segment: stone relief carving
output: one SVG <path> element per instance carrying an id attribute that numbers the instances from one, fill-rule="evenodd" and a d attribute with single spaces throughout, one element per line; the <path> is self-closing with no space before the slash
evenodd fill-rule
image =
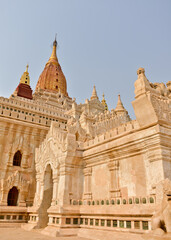
<path id="1" fill-rule="evenodd" d="M 7 190 L 8 188 L 8 190 L 14 186 L 16 186 L 20 189 L 24 189 L 26 192 L 28 189 L 29 185 L 31 182 L 29 175 L 21 173 L 22 172 L 16 171 L 14 173 L 9 176 L 6 180 L 2 179 L 1 180 L 1 190 L 5 189 Z"/>
<path id="2" fill-rule="evenodd" d="M 53 169 L 58 169 L 59 165 L 63 164 L 68 153 L 69 152 L 75 151 L 76 147 L 75 141 L 73 141 L 73 135 L 77 130 L 80 133 L 79 127 L 75 126 L 75 121 L 71 119 L 69 125 L 68 123 L 69 129 L 69 131 L 61 130 L 56 123 L 52 123 L 49 131 L 45 139 L 42 143 L 39 148 L 36 149 L 35 161 L 36 165 L 36 171 L 39 172 L 44 172 L 45 168 L 48 163 L 52 165 Z M 68 136 L 72 135 L 71 136 L 71 137 Z"/>
<path id="3" fill-rule="evenodd" d="M 156 113 L 159 118 L 160 119 L 167 120 L 171 121 L 171 101 L 168 99 L 169 100 L 163 99 L 159 96 L 153 95 L 151 97 L 151 101 Z"/>
<path id="4" fill-rule="evenodd" d="M 68 133 L 73 134 L 77 135 L 76 136 L 76 140 L 79 141 L 83 141 L 83 142 L 87 139 L 87 135 L 86 130 L 82 128 L 79 121 L 75 121 L 77 120 L 73 117 L 72 117 L 68 120 L 67 125 L 67 129 Z"/>
<path id="5" fill-rule="evenodd" d="M 161 207 L 160 207 L 159 211 L 154 214 L 152 220 L 152 228 L 155 233 L 161 235 L 163 232 L 163 234 L 167 232 L 167 233 L 171 233 L 171 181 L 168 179 L 166 179 L 164 180 L 158 184 L 160 189 L 162 186 L 162 191 L 159 193 L 163 195 L 163 199 L 161 203 Z"/>

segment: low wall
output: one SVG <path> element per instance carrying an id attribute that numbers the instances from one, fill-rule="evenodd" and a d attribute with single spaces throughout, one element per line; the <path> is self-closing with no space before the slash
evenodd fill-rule
<path id="1" fill-rule="evenodd" d="M 4 207 L 0 207 L 0 226 L 3 226 L 3 224 L 5 225 L 11 223 L 26 223 L 28 219 L 27 207 L 26 209 L 26 207 L 20 207 L 10 206 L 6 207 L 8 206 L 2 206 Z"/>

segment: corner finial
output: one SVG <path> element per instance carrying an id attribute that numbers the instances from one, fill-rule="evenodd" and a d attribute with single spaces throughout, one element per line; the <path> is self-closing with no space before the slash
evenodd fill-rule
<path id="1" fill-rule="evenodd" d="M 115 112 L 126 112 L 126 109 L 125 109 L 121 100 L 120 94 L 118 94 L 118 100 L 116 108 L 115 107 Z"/>
<path id="2" fill-rule="evenodd" d="M 93 100 L 94 99 L 98 99 L 98 98 L 95 85 L 94 84 L 93 89 L 92 95 L 90 99 Z"/>
<path id="3" fill-rule="evenodd" d="M 108 110 L 108 106 L 106 102 L 104 92 L 102 96 L 103 96 L 103 97 L 101 102 L 105 109 L 106 110 Z"/>
<path id="4" fill-rule="evenodd" d="M 145 74 L 145 69 L 141 67 L 137 70 L 137 75 L 143 74 L 144 76 Z"/>

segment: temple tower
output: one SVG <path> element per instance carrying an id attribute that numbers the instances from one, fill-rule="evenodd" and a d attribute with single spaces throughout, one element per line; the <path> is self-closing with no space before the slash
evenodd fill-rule
<path id="1" fill-rule="evenodd" d="M 30 79 L 29 75 L 28 68 L 29 67 L 27 63 L 26 69 L 22 76 L 21 77 L 20 82 L 13 94 L 15 96 L 17 96 L 25 98 L 32 99 L 32 90 L 30 86 Z"/>
<path id="2" fill-rule="evenodd" d="M 36 91 L 40 90 L 38 89 L 44 90 L 50 92 L 58 93 L 59 92 L 63 94 L 64 96 L 68 96 L 67 90 L 67 86 L 66 79 L 63 73 L 60 65 L 58 61 L 57 55 L 56 53 L 57 43 L 56 38 L 55 41 L 53 43 L 53 48 L 52 53 L 47 63 L 46 64 L 44 69 L 40 76 L 36 87 Z"/>

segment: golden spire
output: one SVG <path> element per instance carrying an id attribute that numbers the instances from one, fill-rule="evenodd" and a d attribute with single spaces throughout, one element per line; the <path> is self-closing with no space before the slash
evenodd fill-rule
<path id="1" fill-rule="evenodd" d="M 94 84 L 92 95 L 90 99 L 91 100 L 98 99 L 98 98 L 95 85 Z"/>
<path id="2" fill-rule="evenodd" d="M 29 65 L 27 63 L 25 72 L 29 73 L 28 72 L 28 69 Z"/>
<path id="3" fill-rule="evenodd" d="M 55 39 L 53 43 L 53 48 L 52 53 L 49 59 L 49 60 L 46 65 L 50 64 L 51 63 L 57 65 L 58 65 L 58 61 L 56 51 L 57 45 L 56 36 Z"/>
<path id="4" fill-rule="evenodd" d="M 105 108 L 105 110 L 108 110 L 108 106 L 104 97 L 105 97 L 104 93 L 103 92 L 103 97 L 101 102 L 102 104 Z"/>
<path id="5" fill-rule="evenodd" d="M 53 48 L 52 53 L 47 63 L 46 64 L 44 69 L 40 76 L 36 86 L 36 91 L 39 91 L 40 89 L 46 91 L 55 92 L 53 93 L 58 93 L 60 92 L 66 96 L 68 96 L 67 89 L 67 84 L 66 79 L 63 73 L 60 65 L 58 61 L 56 53 L 57 44 L 56 37 L 55 40 L 53 43 Z"/>
<path id="6" fill-rule="evenodd" d="M 28 70 L 29 65 L 27 63 L 26 68 L 26 69 L 22 76 L 21 75 L 20 83 L 25 84 L 30 86 L 30 79 L 29 75 Z"/>
<path id="7" fill-rule="evenodd" d="M 126 110 L 123 105 L 121 101 L 120 94 L 118 96 L 118 100 L 116 108 L 115 107 L 115 112 L 125 112 Z"/>

